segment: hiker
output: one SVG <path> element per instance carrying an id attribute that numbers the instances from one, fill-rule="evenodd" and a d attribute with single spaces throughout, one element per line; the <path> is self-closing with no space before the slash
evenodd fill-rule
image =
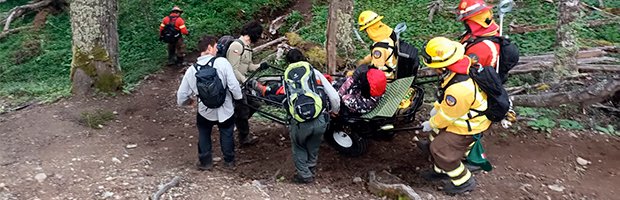
<path id="1" fill-rule="evenodd" d="M 352 76 L 347 77 L 345 81 L 339 89 L 338 93 L 341 97 L 342 103 L 346 109 L 342 111 L 344 113 L 358 115 L 367 113 L 374 109 L 386 90 L 387 81 L 385 73 L 373 66 L 365 65 L 360 65 L 354 72 Z"/>
<path id="2" fill-rule="evenodd" d="M 284 78 L 285 88 L 287 96 L 285 106 L 290 118 L 289 128 L 292 145 L 293 158 L 296 170 L 296 173 L 292 180 L 297 183 L 313 183 L 318 159 L 318 153 L 322 137 L 328 126 L 330 117 L 329 112 L 333 115 L 339 112 L 340 99 L 336 91 L 325 77 L 308 63 L 302 52 L 297 49 L 290 49 L 285 58 L 289 64 L 284 74 Z"/>
<path id="3" fill-rule="evenodd" d="M 474 137 L 478 137 L 492 124 L 486 115 L 481 115 L 474 110 L 482 111 L 487 110 L 487 95 L 479 87 L 468 74 L 471 64 L 470 58 L 464 55 L 464 46 L 458 42 L 452 41 L 443 37 L 436 37 L 426 43 L 422 53 L 424 64 L 436 70 L 440 77 L 440 84 L 437 95 L 438 101 L 434 103 L 435 114 L 427 121 L 423 123 L 423 133 L 432 131 L 429 137 L 430 141 L 430 154 L 434 164 L 433 170 L 423 171 L 422 175 L 426 180 L 437 181 L 443 179 L 452 180 L 444 186 L 444 193 L 455 194 L 471 191 L 475 188 L 476 182 L 472 174 L 461 161 L 469 146 L 475 142 Z"/>
<path id="4" fill-rule="evenodd" d="M 221 150 L 224 158 L 224 167 L 232 169 L 235 164 L 235 158 L 233 133 L 234 125 L 234 113 L 233 100 L 240 100 L 242 97 L 240 86 L 234 75 L 232 67 L 226 59 L 216 57 L 217 49 L 216 44 L 217 38 L 210 36 L 205 36 L 198 42 L 198 48 L 201 53 L 193 67 L 188 68 L 184 76 L 177 92 L 177 102 L 179 106 L 188 105 L 195 105 L 197 101 L 190 97 L 198 95 L 198 101 L 197 126 L 199 134 L 198 151 L 199 162 L 197 164 L 198 170 L 208 170 L 212 168 L 212 146 L 211 139 L 212 127 L 217 125 L 219 130 Z"/>
<path id="5" fill-rule="evenodd" d="M 160 40 L 169 44 L 167 49 L 168 53 L 168 65 L 178 65 L 182 64 L 184 59 L 185 53 L 185 46 L 184 41 L 182 35 L 189 35 L 188 29 L 187 29 L 184 21 L 181 17 L 183 10 L 177 6 L 174 6 L 171 11 L 170 14 L 163 19 L 159 29 L 160 33 Z"/>
<path id="6" fill-rule="evenodd" d="M 244 84 L 247 80 L 246 76 L 249 71 L 262 70 L 266 69 L 270 67 L 267 63 L 255 64 L 252 63 L 252 49 L 251 45 L 256 43 L 260 38 L 264 29 L 258 21 L 252 21 L 245 24 L 242 29 L 239 38 L 232 41 L 228 45 L 225 56 L 231 64 L 236 78 L 240 84 Z M 238 131 L 239 142 L 241 146 L 253 145 L 257 140 L 252 136 L 250 136 L 249 119 L 256 111 L 260 107 L 260 103 L 256 99 L 244 98 L 240 101 L 235 102 L 235 116 L 236 114 L 235 124 Z"/>

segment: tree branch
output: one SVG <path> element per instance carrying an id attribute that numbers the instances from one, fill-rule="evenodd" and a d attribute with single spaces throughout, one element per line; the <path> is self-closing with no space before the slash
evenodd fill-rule
<path id="1" fill-rule="evenodd" d="M 162 186 L 160 186 L 160 188 L 156 193 L 152 195 L 151 200 L 159 200 L 161 196 L 162 195 L 167 191 L 173 187 L 177 186 L 179 183 L 181 178 L 179 176 L 175 176 L 171 181 L 166 184 Z"/>
<path id="2" fill-rule="evenodd" d="M 7 18 L 3 19 L 0 23 L 4 23 L 5 25 L 3 30 L 5 31 L 9 29 L 9 25 L 12 21 L 12 20 L 21 16 L 28 10 L 33 10 L 41 8 L 47 6 L 53 2 L 55 0 L 41 0 L 29 4 L 18 6 L 15 7 L 8 11 L 8 13 L 11 13 Z"/>
<path id="3" fill-rule="evenodd" d="M 22 26 L 24 27 L 20 27 L 12 29 L 11 29 L 1 32 L 0 33 L 0 39 L 2 39 L 10 35 L 11 34 L 13 34 L 24 30 L 33 28 L 33 26 Z"/>
<path id="4" fill-rule="evenodd" d="M 252 49 L 253 53 L 259 52 L 265 48 L 270 46 L 281 42 L 287 39 L 285 38 L 287 37 L 283 36 L 279 38 L 278 38 L 261 45 L 254 48 Z"/>

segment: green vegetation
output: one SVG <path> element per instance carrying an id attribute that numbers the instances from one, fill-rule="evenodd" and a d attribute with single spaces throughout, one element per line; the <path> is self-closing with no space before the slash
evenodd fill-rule
<path id="1" fill-rule="evenodd" d="M 79 119 L 79 122 L 86 126 L 91 127 L 89 128 L 99 129 L 109 121 L 115 119 L 115 114 L 112 112 L 104 110 L 98 109 L 90 112 L 82 112 Z"/>
<path id="2" fill-rule="evenodd" d="M 158 40 L 158 28 L 162 18 L 168 14 L 173 5 L 178 5 L 185 11 L 183 16 L 190 31 L 190 36 L 185 38 L 189 53 L 195 45 L 200 36 L 207 34 L 219 35 L 228 34 L 236 34 L 242 25 L 247 21 L 264 16 L 274 15 L 287 6 L 292 0 L 217 1 L 210 1 L 206 4 L 203 0 L 161 1 L 141 0 L 137 1 L 120 0 L 119 5 L 118 32 L 119 30 L 120 64 L 124 74 L 125 91 L 131 91 L 144 76 L 159 70 L 163 65 L 166 58 L 165 44 Z M 29 101 L 50 101 L 70 95 L 70 71 L 72 55 L 71 44 L 71 31 L 70 18 L 67 12 L 48 16 L 44 28 L 38 32 L 26 31 L 0 39 L 0 100 L 11 102 L 17 104 Z M 12 8 L 30 2 L 26 0 L 12 0 L 0 4 L 0 16 Z M 25 25 L 31 25 L 34 19 L 34 13 L 17 19 L 10 26 L 17 27 Z M 297 12 L 297 21 L 302 16 Z"/>

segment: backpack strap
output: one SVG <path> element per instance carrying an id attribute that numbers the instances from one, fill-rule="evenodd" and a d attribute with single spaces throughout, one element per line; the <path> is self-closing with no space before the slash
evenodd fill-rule
<path id="1" fill-rule="evenodd" d="M 168 24 L 171 25 L 175 25 L 176 27 L 176 21 L 178 18 L 179 17 L 169 16 L 168 15 L 169 20 Z"/>
<path id="2" fill-rule="evenodd" d="M 397 48 L 394 46 L 389 45 L 389 43 L 383 42 L 377 42 L 370 46 L 371 52 L 374 48 L 379 47 L 387 49 L 392 49 L 392 51 L 388 57 L 386 58 L 389 59 L 393 56 L 395 51 L 397 51 Z M 393 71 L 394 70 L 388 67 L 389 72 Z"/>
<path id="3" fill-rule="evenodd" d="M 243 41 L 238 38 L 233 41 L 233 42 L 237 42 L 241 44 L 242 46 L 242 51 L 240 55 L 241 56 L 243 55 L 245 51 L 248 51 L 253 52 L 253 50 L 248 48 L 246 48 L 246 46 Z"/>

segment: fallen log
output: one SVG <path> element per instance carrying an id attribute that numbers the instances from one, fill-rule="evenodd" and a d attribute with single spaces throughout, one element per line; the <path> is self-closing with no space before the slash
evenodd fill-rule
<path id="1" fill-rule="evenodd" d="M 150 199 L 153 200 L 159 200 L 161 196 L 162 195 L 167 191 L 173 187 L 177 186 L 179 183 L 181 178 L 179 176 L 175 176 L 171 181 L 164 185 L 160 187 L 158 191 L 152 195 Z"/>
<path id="2" fill-rule="evenodd" d="M 521 64 L 514 67 L 514 68 L 508 73 L 512 75 L 517 74 L 523 74 L 536 72 L 540 72 L 544 70 L 552 67 L 553 63 L 549 61 L 542 61 L 540 62 L 532 62 L 525 64 Z M 610 64 L 594 64 L 580 63 L 577 70 L 581 73 L 588 72 L 607 72 L 616 73 L 620 72 L 620 65 Z M 436 72 L 432 69 L 428 68 L 423 68 L 418 71 L 418 78 L 429 77 L 436 76 Z"/>
<path id="3" fill-rule="evenodd" d="M 33 26 L 22 26 L 24 27 L 20 27 L 0 32 L 0 39 L 2 39 L 12 34 L 25 30 L 33 28 Z"/>
<path id="4" fill-rule="evenodd" d="M 509 33 L 514 34 L 521 34 L 531 32 L 547 30 L 552 30 L 557 28 L 557 24 L 545 24 L 543 25 L 511 25 L 509 29 Z M 593 20 L 584 25 L 586 26 L 584 27 L 594 27 L 601 26 L 618 23 L 618 19 L 609 19 L 607 20 Z"/>
<path id="5" fill-rule="evenodd" d="M 414 191 L 411 187 L 401 183 L 395 184 L 388 184 L 380 182 L 376 175 L 375 171 L 369 171 L 369 181 L 368 185 L 371 192 L 379 196 L 387 196 L 394 199 L 401 199 L 400 197 L 404 196 L 412 200 L 421 200 L 420 195 Z M 392 175 L 384 171 L 381 173 L 385 175 L 394 180 L 398 182 L 403 182 L 399 178 Z"/>
<path id="6" fill-rule="evenodd" d="M 577 58 L 580 59 L 605 56 L 605 55 L 609 54 L 606 52 L 612 48 L 610 47 L 599 47 L 595 48 L 589 49 L 579 51 Z M 546 54 L 531 56 L 521 56 L 519 59 L 519 63 L 523 63 L 534 62 L 544 60 L 551 60 L 555 59 L 553 53 L 546 53 Z"/>
<path id="7" fill-rule="evenodd" d="M 616 78 L 608 78 L 589 87 L 566 92 L 548 93 L 536 95 L 516 95 L 510 97 L 514 105 L 520 106 L 537 107 L 541 107 L 558 106 L 564 104 L 571 104 L 581 106 L 585 106 L 600 102 L 610 97 L 620 90 L 620 80 Z"/>
<path id="8" fill-rule="evenodd" d="M 284 36 L 281 37 L 276 39 L 268 42 L 259 46 L 256 47 L 252 49 L 253 53 L 254 53 L 258 52 L 269 46 L 274 45 L 283 41 L 286 40 L 286 37 Z"/>

